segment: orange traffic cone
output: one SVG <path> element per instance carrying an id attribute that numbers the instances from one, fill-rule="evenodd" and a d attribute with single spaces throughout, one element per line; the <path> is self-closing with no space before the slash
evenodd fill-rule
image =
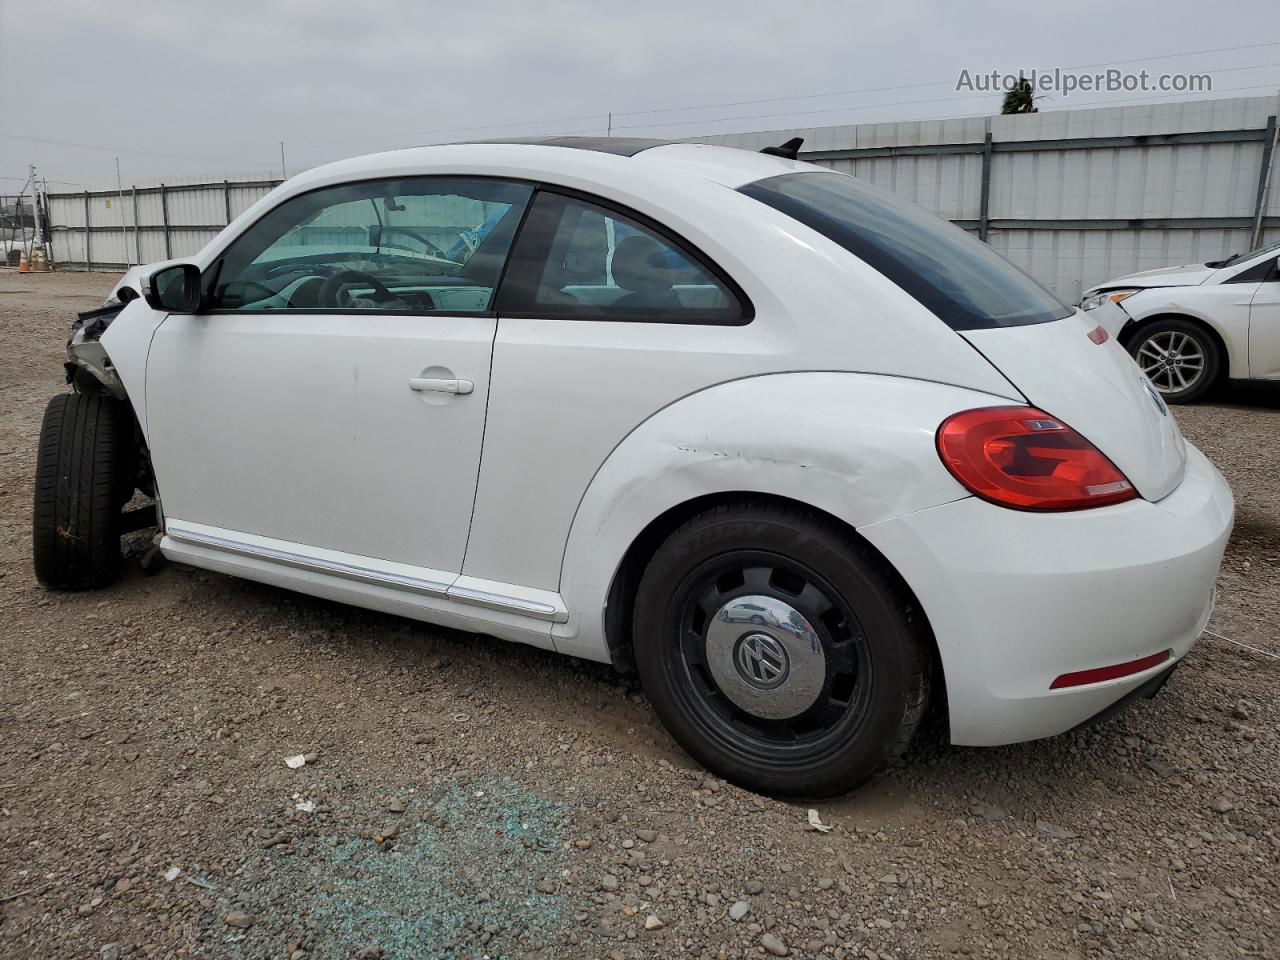
<path id="1" fill-rule="evenodd" d="M 29 273 L 31 268 L 26 251 L 24 249 L 20 255 L 19 267 L 18 268 L 20 273 Z"/>

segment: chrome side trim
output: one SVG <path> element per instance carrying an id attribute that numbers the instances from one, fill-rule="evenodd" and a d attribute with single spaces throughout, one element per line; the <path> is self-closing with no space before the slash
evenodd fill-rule
<path id="1" fill-rule="evenodd" d="M 422 579 L 247 543 L 234 539 L 188 530 L 170 521 L 164 535 L 174 541 L 312 572 L 330 575 L 357 582 L 451 600 L 546 621 L 561 622 L 567 620 L 567 615 L 552 604 L 464 587 L 456 587 L 447 582 Z"/>
<path id="2" fill-rule="evenodd" d="M 432 597 L 448 597 L 449 583 L 410 577 L 339 562 L 320 559 L 280 550 L 248 544 L 227 538 L 175 528 L 171 523 L 165 535 L 181 543 L 210 548 L 254 559 L 263 560 L 307 571 L 331 575 L 366 584 L 404 590 Z"/>
<path id="3" fill-rule="evenodd" d="M 555 621 L 565 619 L 557 608 L 551 604 L 487 592 L 470 588 L 453 586 L 446 592 L 449 598 L 499 611 L 512 612 L 548 621 Z"/>

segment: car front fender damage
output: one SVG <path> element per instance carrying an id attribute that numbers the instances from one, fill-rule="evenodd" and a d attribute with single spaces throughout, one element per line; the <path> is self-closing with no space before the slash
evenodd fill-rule
<path id="1" fill-rule="evenodd" d="M 103 307 L 79 313 L 73 324 L 71 336 L 67 342 L 64 366 L 67 382 L 77 394 L 104 393 L 124 403 L 131 412 L 134 426 L 134 461 L 136 469 L 133 479 L 134 488 L 159 502 L 148 448 L 134 404 L 128 393 L 124 381 L 102 341 L 102 337 L 120 314 L 138 295 L 130 287 L 120 287 Z M 157 505 L 125 512 L 124 526 L 127 531 L 157 524 L 159 513 Z"/>
<path id="2" fill-rule="evenodd" d="M 128 397 L 122 381 L 101 341 L 102 335 L 128 303 L 116 301 L 100 308 L 79 314 L 66 347 L 67 359 L 64 365 L 67 383 L 72 385 L 78 392 L 86 393 L 101 389 L 118 399 L 127 401 Z"/>

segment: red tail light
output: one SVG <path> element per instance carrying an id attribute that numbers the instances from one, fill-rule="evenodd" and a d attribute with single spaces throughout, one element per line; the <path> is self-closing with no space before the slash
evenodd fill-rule
<path id="1" fill-rule="evenodd" d="M 959 482 L 976 495 L 999 505 L 1025 510 L 1066 511 L 1113 504 L 1133 499 L 1137 495 L 1131 483 L 1102 452 L 1066 424 L 1033 407 L 1008 406 L 970 410 L 952 416 L 939 427 L 935 441 L 942 461 Z"/>

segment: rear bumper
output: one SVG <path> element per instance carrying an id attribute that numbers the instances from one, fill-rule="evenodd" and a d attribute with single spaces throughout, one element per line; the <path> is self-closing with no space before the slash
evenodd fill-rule
<path id="1" fill-rule="evenodd" d="M 1171 494 L 1157 502 L 1137 501 L 1089 511 L 1038 514 L 1009 510 L 970 498 L 862 528 L 860 532 L 886 556 L 913 589 L 931 623 L 941 655 L 953 743 L 971 745 L 994 745 L 1051 736 L 1079 726 L 1169 671 L 1199 637 L 1212 612 L 1214 583 L 1232 524 L 1233 504 L 1229 487 L 1203 455 L 1188 443 L 1185 479 Z M 1054 679 L 1064 674 L 1136 660 L 1168 649 L 1171 658 L 1133 675 L 1082 686 L 1050 689 Z"/>
<path id="2" fill-rule="evenodd" d="M 1161 691 L 1179 665 L 1175 663 L 1120 697 L 1117 701 L 1078 724 L 1075 729 L 1087 728 L 1108 719 L 1137 700 L 1145 698 L 1153 698 Z"/>

